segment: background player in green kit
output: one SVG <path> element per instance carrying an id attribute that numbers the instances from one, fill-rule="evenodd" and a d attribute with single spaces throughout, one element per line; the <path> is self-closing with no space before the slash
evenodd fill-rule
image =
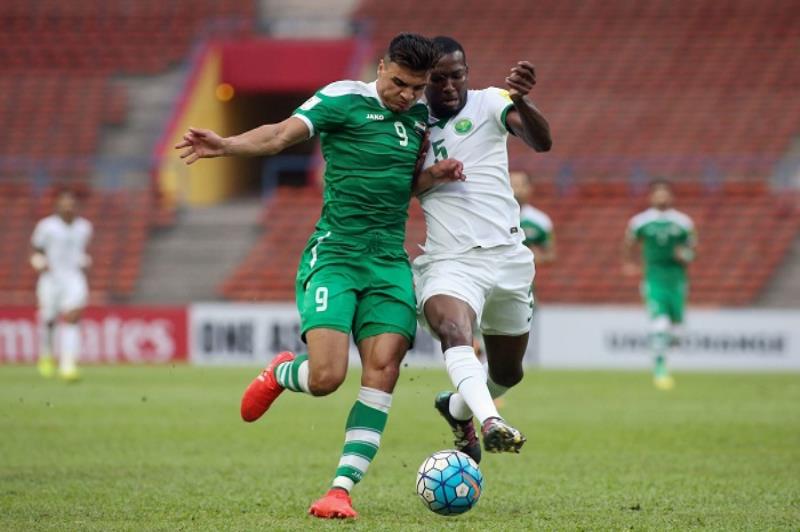
<path id="1" fill-rule="evenodd" d="M 529 203 L 534 187 L 532 177 L 528 173 L 521 171 L 511 171 L 509 175 L 511 186 L 520 208 L 520 226 L 524 234 L 523 244 L 529 248 L 534 253 L 535 263 L 540 264 L 553 262 L 556 257 L 555 235 L 553 223 L 549 216 Z"/>
<path id="2" fill-rule="evenodd" d="M 695 257 L 696 234 L 692 220 L 685 214 L 672 208 L 674 198 L 669 182 L 662 180 L 651 183 L 650 198 L 651 207 L 633 217 L 629 223 L 624 243 L 624 272 L 628 275 L 641 275 L 641 269 L 636 261 L 635 244 L 640 243 L 644 275 L 641 287 L 642 295 L 652 321 L 651 342 L 654 353 L 654 383 L 658 388 L 667 390 L 675 387 L 666 365 L 666 353 L 673 340 L 674 327 L 682 323 L 688 288 L 686 268 Z"/>
<path id="3" fill-rule="evenodd" d="M 303 337 L 308 347 L 308 355 L 278 354 L 245 391 L 240 409 L 244 421 L 254 421 L 261 416 L 284 389 L 320 396 L 334 392 L 346 378 L 351 331 L 359 350 L 363 368 L 359 396 L 347 419 L 345 444 L 330 491 L 311 506 L 309 513 L 322 518 L 347 518 L 356 516 L 348 493 L 363 476 L 379 447 L 401 361 L 416 335 L 416 315 L 411 269 L 403 245 L 412 184 L 428 119 L 427 106 L 418 103 L 437 55 L 430 40 L 418 35 L 402 34 L 393 39 L 379 67 L 376 82 L 340 81 L 324 87 L 281 123 L 262 126 L 237 136 L 222 138 L 208 130 L 190 129 L 177 148 L 187 148 L 181 155 L 189 165 L 199 158 L 227 155 L 273 155 L 318 133 L 326 162 L 324 200 L 321 216 L 302 256 L 296 280 L 296 292 Z M 420 173 L 417 181 L 427 183 L 462 178 L 460 163 L 446 159 Z"/>

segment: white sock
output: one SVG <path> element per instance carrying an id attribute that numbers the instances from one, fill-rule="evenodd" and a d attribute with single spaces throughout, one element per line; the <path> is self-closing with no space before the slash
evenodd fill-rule
<path id="1" fill-rule="evenodd" d="M 457 346 L 446 350 L 444 354 L 447 371 L 460 396 L 482 425 L 489 417 L 500 417 L 494 404 L 486 383 L 487 376 L 480 362 L 476 357 L 473 348 L 469 346 Z M 451 396 L 451 406 L 453 401 Z"/>
<path id="2" fill-rule="evenodd" d="M 48 326 L 47 322 L 40 321 L 38 326 L 39 342 L 39 355 L 43 357 L 49 357 L 53 355 L 53 326 Z"/>
<path id="3" fill-rule="evenodd" d="M 460 393 L 456 392 L 450 396 L 449 408 L 450 414 L 455 418 L 459 420 L 466 420 L 472 418 L 472 412 Z M 493 381 L 491 377 L 487 377 L 487 387 L 492 398 L 495 399 L 504 395 L 510 388 L 498 384 Z"/>
<path id="4" fill-rule="evenodd" d="M 309 365 L 307 359 L 299 366 L 297 375 L 298 379 L 298 385 L 304 393 L 310 394 L 308 382 L 309 376 Z"/>
<path id="5" fill-rule="evenodd" d="M 60 341 L 59 358 L 59 366 L 61 371 L 70 371 L 76 368 L 78 356 L 80 349 L 80 328 L 78 324 L 64 323 L 59 328 L 59 337 Z"/>

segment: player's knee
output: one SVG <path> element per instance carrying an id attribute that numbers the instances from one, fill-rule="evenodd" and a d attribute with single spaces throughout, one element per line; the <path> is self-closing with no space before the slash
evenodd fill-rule
<path id="1" fill-rule="evenodd" d="M 499 370 L 490 370 L 490 374 L 492 381 L 501 386 L 508 388 L 515 386 L 521 382 L 524 376 L 524 371 L 522 365 L 520 364 L 510 367 L 506 367 Z"/>
<path id="2" fill-rule="evenodd" d="M 322 369 L 324 370 L 314 371 L 309 374 L 308 384 L 310 393 L 315 396 L 323 396 L 328 395 L 336 391 L 344 381 L 345 375 L 330 369 Z"/>
<path id="3" fill-rule="evenodd" d="M 400 371 L 399 364 L 394 362 L 387 362 L 389 363 L 373 364 L 369 367 L 365 367 L 363 371 L 362 381 L 363 385 L 384 391 L 391 392 L 394 388 L 399 377 Z"/>
<path id="4" fill-rule="evenodd" d="M 472 333 L 470 324 L 447 318 L 442 320 L 437 328 L 436 332 L 445 348 L 462 345 L 472 345 Z"/>

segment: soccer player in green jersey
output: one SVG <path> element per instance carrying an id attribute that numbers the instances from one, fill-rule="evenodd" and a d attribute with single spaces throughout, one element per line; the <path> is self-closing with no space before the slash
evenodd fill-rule
<path id="1" fill-rule="evenodd" d="M 523 244 L 533 251 L 536 263 L 541 264 L 554 261 L 556 257 L 555 236 L 553 224 L 549 216 L 529 203 L 531 194 L 533 190 L 533 183 L 530 174 L 522 171 L 512 171 L 509 175 L 514 196 L 520 207 L 520 226 L 524 234 Z"/>
<path id="2" fill-rule="evenodd" d="M 271 155 L 318 134 L 326 164 L 322 214 L 300 260 L 296 281 L 296 299 L 301 319 L 301 332 L 309 353 L 301 356 L 286 352 L 277 355 L 245 391 L 240 409 L 244 421 L 256 421 L 285 389 L 320 397 L 332 393 L 345 381 L 351 331 L 362 361 L 361 389 L 347 419 L 344 448 L 329 492 L 310 507 L 310 514 L 324 518 L 356 518 L 349 493 L 362 478 L 379 448 L 402 358 L 413 341 L 416 330 L 415 300 L 410 265 L 403 245 L 413 177 L 420 161 L 428 115 L 426 106 L 418 102 L 437 56 L 431 41 L 414 33 L 395 36 L 378 68 L 376 82 L 338 81 L 321 89 L 281 123 L 265 125 L 237 136 L 223 138 L 208 130 L 191 129 L 176 148 L 185 149 L 181 156 L 190 164 L 202 157 Z M 444 180 L 462 179 L 461 164 L 450 159 L 432 165 L 417 176 L 417 186 L 427 187 Z"/>
<path id="3" fill-rule="evenodd" d="M 688 288 L 686 266 L 695 259 L 697 238 L 692 220 L 685 214 L 673 209 L 674 196 L 670 184 L 664 180 L 658 180 L 651 183 L 650 200 L 651 207 L 630 219 L 624 243 L 624 263 L 623 270 L 626 275 L 641 275 L 641 269 L 636 260 L 636 244 L 641 244 L 641 256 L 644 272 L 641 291 L 652 321 L 651 343 L 654 354 L 654 384 L 658 389 L 668 390 L 674 387 L 674 381 L 666 367 L 666 353 L 674 338 L 674 328 L 682 323 Z"/>

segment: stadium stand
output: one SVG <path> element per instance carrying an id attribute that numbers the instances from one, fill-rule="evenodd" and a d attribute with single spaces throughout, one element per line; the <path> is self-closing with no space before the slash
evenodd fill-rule
<path id="1" fill-rule="evenodd" d="M 645 206 L 641 190 L 651 176 L 664 176 L 679 183 L 679 207 L 694 217 L 702 239 L 699 260 L 692 268 L 692 301 L 710 305 L 741 305 L 753 302 L 785 254 L 800 225 L 793 203 L 770 193 L 767 181 L 800 126 L 800 11 L 780 1 L 742 0 L 721 3 L 713 0 L 667 0 L 650 2 L 559 0 L 510 0 L 499 6 L 478 0 L 458 0 L 391 2 L 365 0 L 355 15 L 369 26 L 376 49 L 401 30 L 431 34 L 448 33 L 461 41 L 468 54 L 472 87 L 501 86 L 509 67 L 522 58 L 535 62 L 540 82 L 534 97 L 552 123 L 555 149 L 544 156 L 533 155 L 517 141 L 510 141 L 511 166 L 534 174 L 538 183 L 535 204 L 554 217 L 560 250 L 557 264 L 540 269 L 536 288 L 542 301 L 575 302 L 638 302 L 637 285 L 620 274 L 619 245 L 629 216 Z M 266 230 L 260 244 L 221 289 L 230 299 L 292 299 L 295 263 L 319 210 L 318 190 L 280 191 L 267 205 Z M 419 211 L 413 207 L 409 224 L 409 252 L 414 256 L 425 232 Z"/>
<path id="2" fill-rule="evenodd" d="M 255 2 L 248 0 L 226 0 L 109 2 L 98 0 L 52 1 L 4 0 L 0 6 L 0 120 L 4 126 L 0 131 L 0 176 L 35 177 L 42 172 L 60 177 L 86 177 L 91 157 L 97 149 L 101 126 L 121 123 L 125 117 L 126 96 L 124 90 L 113 83 L 111 75 L 128 74 L 145 75 L 161 72 L 185 58 L 199 31 L 209 35 L 216 31 L 246 35 L 252 32 Z"/>
<path id="3" fill-rule="evenodd" d="M 223 34 L 250 35 L 254 26 L 256 3 L 250 0 L 198 0 L 111 2 L 97 0 L 54 1 L 3 0 L 0 4 L 0 159 L 0 209 L 4 214 L 0 222 L 0 299 L 7 304 L 33 304 L 35 276 L 28 264 L 29 239 L 36 220 L 52 212 L 52 194 L 57 182 L 81 189 L 88 199 L 80 212 L 95 224 L 95 236 L 90 249 L 95 259 L 90 278 L 92 304 L 128 298 L 136 286 L 143 249 L 149 229 L 169 224 L 174 213 L 149 191 L 92 189 L 87 183 L 103 126 L 123 124 L 126 118 L 126 93 L 112 78 L 117 75 L 147 75 L 162 72 L 186 58 L 195 39 Z"/>
<path id="4" fill-rule="evenodd" d="M 658 173 L 674 179 L 693 180 L 714 177 L 735 180 L 765 180 L 776 159 L 784 153 L 792 136 L 800 127 L 800 52 L 800 10 L 787 8 L 787 2 L 752 0 L 721 2 L 711 0 L 609 1 L 555 0 L 536 1 L 510 0 L 500 5 L 474 0 L 388 2 L 365 0 L 356 15 L 370 22 L 375 46 L 380 46 L 396 33 L 409 29 L 435 35 L 444 31 L 460 40 L 467 50 L 472 87 L 501 86 L 509 68 L 523 58 L 536 64 L 539 82 L 534 97 L 552 123 L 555 149 L 546 157 L 531 157 L 520 143 L 512 142 L 510 152 L 514 165 L 546 181 L 568 174 L 576 180 L 625 179 L 636 173 Z"/>
<path id="5" fill-rule="evenodd" d="M 800 227 L 800 212 L 791 203 L 768 193 L 762 185 L 737 185 L 709 196 L 695 186 L 678 186 L 679 208 L 691 216 L 697 225 L 701 244 L 698 262 L 691 267 L 691 301 L 703 305 L 739 306 L 753 302 L 783 257 Z M 631 197 L 626 182 L 611 182 L 579 186 L 570 195 L 558 196 L 543 188 L 537 188 L 535 204 L 554 218 L 560 257 L 555 265 L 539 266 L 537 276 L 537 297 L 543 302 L 630 303 L 639 301 L 637 281 L 621 275 L 621 243 L 628 219 L 647 206 L 643 195 Z M 268 202 L 265 209 L 265 233 L 249 255 L 220 288 L 224 297 L 237 300 L 292 300 L 294 296 L 294 276 L 300 255 L 321 209 L 321 194 L 316 187 L 297 188 L 283 187 Z M 412 258 L 420 254 L 425 238 L 424 218 L 417 202 L 413 202 L 407 227 L 406 248 Z"/>
<path id="6" fill-rule="evenodd" d="M 161 220 L 160 204 L 150 191 L 103 191 L 71 183 L 70 188 L 78 191 L 83 198 L 80 214 L 93 222 L 94 234 L 89 250 L 94 262 L 89 272 L 91 303 L 98 304 L 125 299 L 134 291 L 139 272 L 142 253 L 149 230 Z M 35 193 L 28 184 L 0 184 L 0 211 L 4 214 L 0 219 L 0 278 L 0 299 L 6 304 L 26 305 L 35 303 L 34 289 L 37 276 L 28 263 L 31 235 L 37 220 L 52 214 L 57 185 Z"/>

